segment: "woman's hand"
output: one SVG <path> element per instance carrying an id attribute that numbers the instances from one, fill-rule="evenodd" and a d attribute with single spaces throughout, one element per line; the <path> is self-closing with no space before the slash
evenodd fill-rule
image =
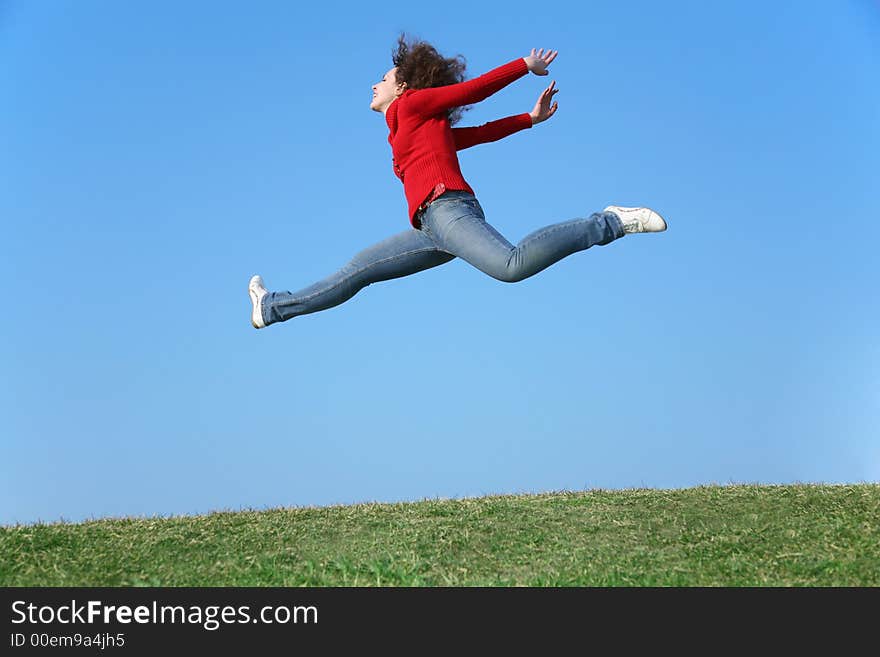
<path id="1" fill-rule="evenodd" d="M 539 123 L 548 119 L 554 115 L 558 107 L 558 102 L 551 103 L 554 95 L 560 90 L 555 87 L 555 81 L 552 81 L 550 85 L 542 92 L 537 101 L 534 108 L 530 113 L 533 125 Z"/>
<path id="2" fill-rule="evenodd" d="M 537 51 L 533 48 L 529 56 L 523 57 L 526 63 L 529 71 L 537 75 L 543 76 L 548 74 L 546 69 L 558 54 L 558 51 L 552 51 L 548 49 L 545 54 L 543 47 Z"/>

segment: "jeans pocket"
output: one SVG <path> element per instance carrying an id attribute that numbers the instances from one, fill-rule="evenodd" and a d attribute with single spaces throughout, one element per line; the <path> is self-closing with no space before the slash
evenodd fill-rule
<path id="1" fill-rule="evenodd" d="M 485 220 L 481 206 L 474 196 L 469 195 L 464 197 L 441 197 L 430 204 L 420 219 L 422 228 L 436 243 L 438 239 L 442 240 L 452 226 L 464 219 L 472 219 L 476 218 L 481 221 Z"/>

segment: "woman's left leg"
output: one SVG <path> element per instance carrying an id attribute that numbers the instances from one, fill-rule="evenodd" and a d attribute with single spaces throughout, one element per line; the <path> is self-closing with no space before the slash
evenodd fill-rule
<path id="1" fill-rule="evenodd" d="M 332 308 L 352 298 L 358 291 L 371 284 L 410 275 L 451 261 L 455 257 L 438 248 L 434 242 L 421 230 L 411 229 L 386 239 L 358 253 L 341 269 L 324 279 L 296 292 L 268 292 L 261 303 L 262 320 L 265 325 L 286 321 L 294 317 Z"/>

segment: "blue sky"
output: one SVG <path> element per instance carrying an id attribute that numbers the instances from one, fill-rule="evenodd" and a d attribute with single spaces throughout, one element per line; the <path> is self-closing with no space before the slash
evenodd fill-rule
<path id="1" fill-rule="evenodd" d="M 481 3 L 440 8 L 427 3 L 145 2 L 0 0 L 0 269 L 7 291 L 0 331 L 0 523 L 48 521 L 599 488 L 686 487 L 702 484 L 879 481 L 880 474 L 880 337 L 877 183 L 880 159 L 880 7 L 877 2 L 703 2 Z M 514 242 L 542 225 L 588 214 L 609 204 L 653 206 L 670 222 L 666 234 L 632 236 L 571 257 L 520 284 L 502 284 L 457 261 L 412 277 L 372 286 L 340 307 L 256 332 L 249 324 L 248 278 L 258 272 L 272 289 L 296 290 L 326 276 L 361 249 L 408 227 L 402 186 L 393 175 L 384 119 L 368 109 L 372 86 L 390 66 L 391 47 L 402 29 L 431 41 L 445 54 L 464 54 L 472 77 L 543 46 L 560 50 L 549 78 L 525 77 L 465 113 L 464 126 L 530 110 L 543 85 L 557 79 L 560 110 L 547 124 L 462 153 L 461 166 L 493 225 Z"/>

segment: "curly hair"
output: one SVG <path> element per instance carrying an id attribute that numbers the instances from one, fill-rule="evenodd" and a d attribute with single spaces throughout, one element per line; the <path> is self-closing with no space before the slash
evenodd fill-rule
<path id="1" fill-rule="evenodd" d="M 397 67 L 396 78 L 398 83 L 406 83 L 408 89 L 422 89 L 450 85 L 464 81 L 466 65 L 464 57 L 460 55 L 450 58 L 445 58 L 429 43 L 416 39 L 407 42 L 406 35 L 401 34 L 398 40 L 396 49 L 392 55 L 393 65 Z M 447 115 L 450 125 L 455 124 L 469 107 L 463 106 L 448 110 Z"/>

